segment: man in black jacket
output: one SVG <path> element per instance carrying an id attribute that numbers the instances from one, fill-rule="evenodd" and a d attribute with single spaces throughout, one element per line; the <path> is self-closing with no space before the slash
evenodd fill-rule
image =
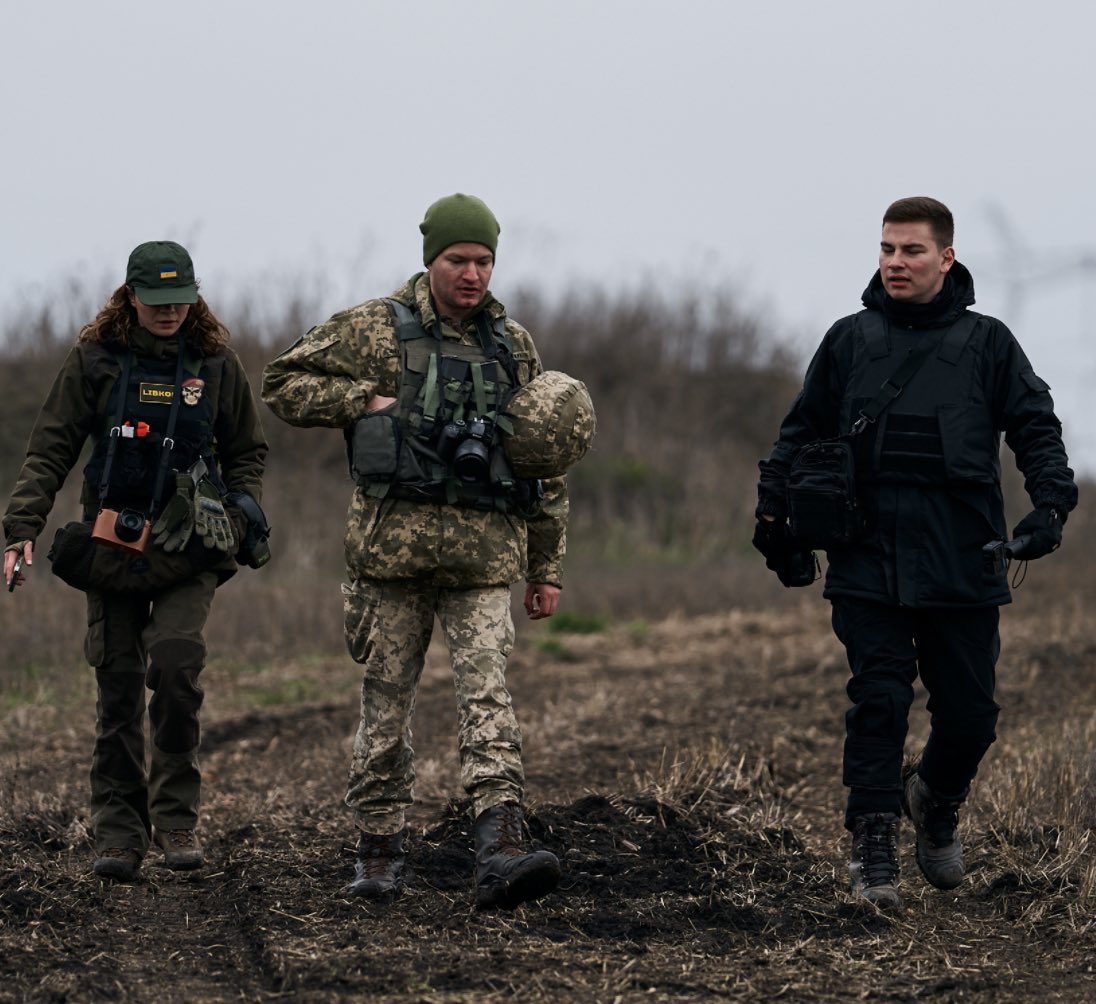
<path id="1" fill-rule="evenodd" d="M 862 297 L 865 309 L 834 324 L 818 348 L 769 458 L 761 462 L 755 544 L 789 585 L 788 569 L 803 568 L 812 541 L 796 539 L 788 522 L 787 481 L 795 452 L 811 441 L 846 435 L 915 348 L 926 352 L 924 360 L 881 414 L 853 437 L 857 492 L 866 527 L 850 544 L 830 547 L 824 594 L 832 603 L 834 632 L 846 648 L 851 671 L 842 776 L 849 791 L 844 825 L 854 834 L 850 873 L 854 895 L 882 907 L 899 906 L 898 822 L 903 811 L 914 821 L 918 864 L 929 883 L 944 890 L 958 886 L 964 871 L 957 813 L 994 735 L 999 708 L 994 701 L 995 663 L 1000 651 L 998 607 L 1010 601 L 1006 570 L 984 561 L 983 546 L 1007 536 L 1000 480 L 1000 434 L 1013 452 L 1034 508 L 1013 530 L 1017 560 L 1036 559 L 1058 548 L 1066 516 L 1076 505 L 1077 491 L 1047 384 L 1039 378 L 1006 325 L 975 312 L 972 274 L 954 257 L 952 213 L 934 198 L 899 199 L 884 214 L 878 269 Z M 918 672 L 928 693 L 931 732 L 916 771 L 903 779 L 903 751 Z"/>

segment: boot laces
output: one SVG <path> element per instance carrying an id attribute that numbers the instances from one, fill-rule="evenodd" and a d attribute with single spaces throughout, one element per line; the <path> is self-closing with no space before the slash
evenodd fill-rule
<path id="1" fill-rule="evenodd" d="M 865 822 L 857 840 L 857 857 L 861 865 L 861 873 L 865 886 L 871 886 L 893 882 L 898 873 L 897 852 L 897 824 L 893 821 L 883 818 L 869 818 Z"/>
<path id="2" fill-rule="evenodd" d="M 503 805 L 498 819 L 497 830 L 497 849 L 496 853 L 511 857 L 521 855 L 525 853 L 523 849 L 522 815 L 516 806 Z"/>
<path id="3" fill-rule="evenodd" d="M 165 838 L 174 850 L 190 850 L 198 847 L 196 836 L 192 830 L 173 830 L 164 834 Z"/>
<path id="4" fill-rule="evenodd" d="M 958 812 L 961 802 L 930 796 L 925 801 L 923 826 L 933 844 L 937 846 L 945 846 L 953 842 L 958 824 Z"/>

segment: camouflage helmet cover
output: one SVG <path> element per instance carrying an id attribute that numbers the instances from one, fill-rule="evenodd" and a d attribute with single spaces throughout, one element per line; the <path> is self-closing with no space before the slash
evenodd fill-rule
<path id="1" fill-rule="evenodd" d="M 515 474 L 522 478 L 543 478 L 559 476 L 584 456 L 593 441 L 596 428 L 596 418 L 591 398 L 583 383 L 559 371 L 545 371 L 517 390 L 504 411 L 510 418 L 513 431 L 504 438 L 503 446 Z"/>

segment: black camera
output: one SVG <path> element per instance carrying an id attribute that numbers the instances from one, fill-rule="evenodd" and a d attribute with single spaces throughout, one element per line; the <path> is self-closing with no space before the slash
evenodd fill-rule
<path id="1" fill-rule="evenodd" d="M 104 545 L 140 554 L 144 553 L 148 540 L 150 529 L 149 519 L 141 511 L 125 508 L 119 511 L 104 509 L 100 511 L 95 521 L 91 538 Z"/>
<path id="2" fill-rule="evenodd" d="M 446 423 L 439 432 L 437 442 L 437 452 L 444 460 L 449 461 L 452 457 L 457 446 L 464 438 L 468 425 L 462 420 L 453 420 Z"/>
<path id="3" fill-rule="evenodd" d="M 1022 535 L 1012 540 L 993 540 L 982 547 L 983 569 L 986 574 L 998 576 L 1005 575 L 1008 571 L 1010 562 L 1016 559 L 1016 555 L 1023 552 L 1030 541 L 1030 535 Z"/>
<path id="4" fill-rule="evenodd" d="M 446 460 L 451 460 L 454 472 L 459 479 L 467 483 L 484 482 L 488 480 L 490 468 L 490 447 L 494 438 L 494 425 L 479 417 L 469 422 L 458 420 L 448 422 L 441 430 L 438 441 L 438 453 Z"/>

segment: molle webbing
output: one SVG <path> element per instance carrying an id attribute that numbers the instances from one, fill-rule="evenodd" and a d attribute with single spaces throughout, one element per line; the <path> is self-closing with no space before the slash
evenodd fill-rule
<path id="1" fill-rule="evenodd" d="M 400 405 L 409 431 L 420 440 L 429 441 L 447 420 L 465 420 L 470 414 L 498 422 L 502 405 L 518 384 L 504 317 L 490 321 L 483 310 L 474 318 L 480 345 L 479 359 L 463 357 L 469 347 L 458 344 L 447 346 L 440 330 L 440 321 L 436 321 L 432 330 L 428 330 L 406 304 L 390 298 L 386 300 L 396 320 L 396 337 L 400 345 L 404 384 L 401 388 Z M 424 371 L 422 365 L 408 365 L 410 359 L 422 359 L 422 350 L 413 344 L 423 339 L 430 339 L 431 351 L 425 362 L 425 374 L 421 378 L 415 375 Z M 509 382 L 501 379 L 504 372 Z"/>
<path id="2" fill-rule="evenodd" d="M 367 496 L 512 512 L 516 502 L 532 500 L 529 486 L 517 482 L 499 444 L 499 430 L 510 432 L 510 422 L 500 413 L 518 385 L 504 318 L 491 320 L 483 310 L 476 317 L 477 344 L 464 339 L 444 338 L 439 320 L 428 330 L 406 304 L 387 299 L 394 318 L 402 371 L 395 406 L 385 415 L 362 418 L 348 437 L 352 477 Z"/>

